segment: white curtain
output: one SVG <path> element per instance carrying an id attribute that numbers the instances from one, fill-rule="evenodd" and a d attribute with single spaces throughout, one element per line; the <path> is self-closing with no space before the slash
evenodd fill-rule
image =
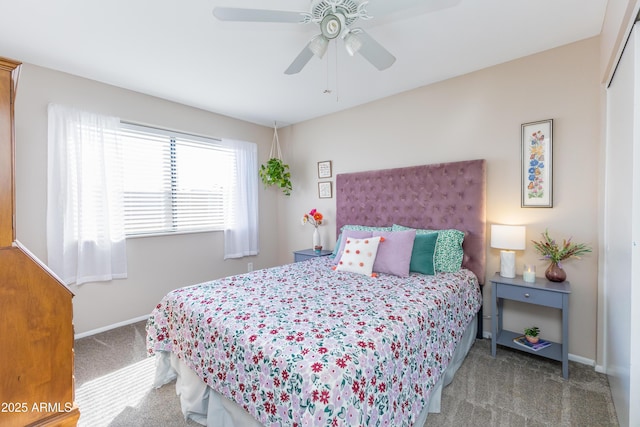
<path id="1" fill-rule="evenodd" d="M 123 216 L 122 149 L 118 136 L 119 119 L 81 111 L 51 103 L 48 108 L 48 159 L 47 246 L 49 267 L 67 284 L 127 278 L 126 251 Z"/>
<path id="2" fill-rule="evenodd" d="M 230 185 L 226 185 L 225 206 L 224 259 L 237 258 L 258 254 L 258 178 L 257 147 L 255 143 L 225 139 L 221 143 L 234 150 L 236 162 L 234 176 L 230 180 Z"/>

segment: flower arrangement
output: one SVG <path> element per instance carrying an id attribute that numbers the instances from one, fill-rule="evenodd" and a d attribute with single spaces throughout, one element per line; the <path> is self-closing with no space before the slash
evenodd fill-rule
<path id="1" fill-rule="evenodd" d="M 542 240 L 538 242 L 536 241 L 532 241 L 536 250 L 543 256 L 543 259 L 547 259 L 554 263 L 559 264 L 560 262 L 570 258 L 575 258 L 579 259 L 581 255 L 591 252 L 593 250 L 587 245 L 582 243 L 578 244 L 571 242 L 571 239 L 567 240 L 563 240 L 562 246 L 558 245 L 556 241 L 549 236 L 548 229 L 542 235 Z"/>
<path id="2" fill-rule="evenodd" d="M 323 215 L 314 208 L 309 213 L 305 213 L 303 216 L 301 221 L 303 225 L 308 223 L 312 225 L 316 228 L 320 225 L 322 224 L 323 216 Z"/>

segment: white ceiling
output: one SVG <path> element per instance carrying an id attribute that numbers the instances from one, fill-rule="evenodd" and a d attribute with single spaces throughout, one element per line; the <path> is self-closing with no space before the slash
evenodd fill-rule
<path id="1" fill-rule="evenodd" d="M 384 97 L 597 35 L 603 23 L 607 0 L 445 0 L 451 7 L 430 12 L 431 2 L 440 3 L 444 0 L 423 0 L 424 4 L 362 23 L 368 33 L 397 57 L 395 65 L 380 72 L 360 56 L 348 57 L 341 42 L 333 42 L 323 60 L 313 58 L 298 75 L 284 75 L 284 71 L 313 35 L 320 33 L 316 24 L 239 23 L 218 21 L 211 13 L 215 6 L 308 11 L 311 0 L 0 0 L 3 19 L 0 28 L 0 56 L 58 70 L 267 126 L 277 121 L 279 127 L 335 112 Z M 369 0 L 373 3 L 399 0 Z"/>

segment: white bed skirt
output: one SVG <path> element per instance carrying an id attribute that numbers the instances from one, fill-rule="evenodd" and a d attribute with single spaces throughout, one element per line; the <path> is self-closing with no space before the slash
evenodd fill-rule
<path id="1" fill-rule="evenodd" d="M 166 352 L 158 352 L 156 356 L 156 372 L 154 387 L 158 388 L 176 379 L 176 392 L 180 399 L 182 411 L 185 419 L 190 419 L 208 427 L 263 427 L 260 423 L 236 403 L 221 395 L 209 387 L 190 369 L 172 353 Z M 452 360 L 434 389 L 430 397 L 428 406 L 423 409 L 416 421 L 415 426 L 423 426 L 429 413 L 440 413 L 442 389 L 449 384 L 475 341 L 477 329 L 477 321 L 475 317 L 469 324 L 461 340 L 456 347 Z"/>

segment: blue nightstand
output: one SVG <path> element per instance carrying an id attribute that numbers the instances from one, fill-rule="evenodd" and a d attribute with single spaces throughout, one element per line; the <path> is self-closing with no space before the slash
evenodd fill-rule
<path id="1" fill-rule="evenodd" d="M 303 250 L 294 251 L 294 262 L 299 262 L 307 260 L 313 258 L 321 256 L 327 256 L 332 254 L 332 251 L 328 250 L 323 250 L 318 254 L 312 249 L 307 249 Z"/>
<path id="2" fill-rule="evenodd" d="M 543 278 L 537 278 L 534 283 L 525 282 L 520 275 L 513 279 L 501 277 L 498 273 L 491 278 L 492 288 L 492 341 L 491 346 L 492 356 L 495 357 L 497 344 L 562 362 L 562 372 L 564 379 L 568 378 L 568 351 L 569 333 L 568 304 L 571 291 L 570 282 L 566 281 L 561 283 L 548 281 Z M 504 299 L 543 306 L 551 307 L 561 310 L 562 320 L 562 343 L 554 343 L 549 347 L 534 351 L 514 343 L 513 339 L 524 334 L 503 329 L 503 303 Z"/>

